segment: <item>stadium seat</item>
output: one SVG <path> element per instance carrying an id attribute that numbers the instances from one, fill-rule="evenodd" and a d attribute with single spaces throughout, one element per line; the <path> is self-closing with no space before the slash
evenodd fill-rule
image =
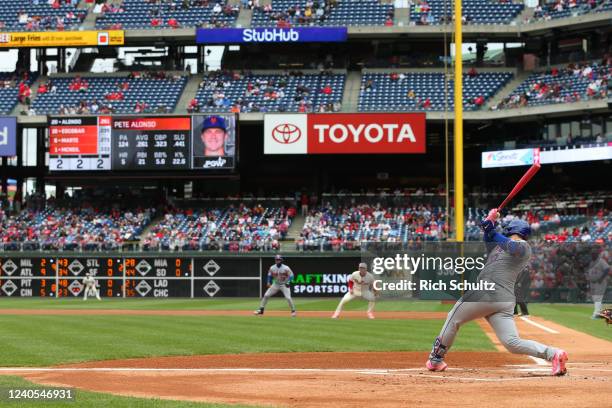
<path id="1" fill-rule="evenodd" d="M 107 29 L 113 27 L 119 27 L 123 29 L 149 29 L 170 28 L 167 24 L 169 18 L 176 18 L 180 27 L 200 27 L 209 25 L 218 26 L 234 26 L 237 15 L 225 15 L 223 12 L 218 14 L 213 14 L 213 8 L 217 3 L 223 7 L 227 4 L 225 0 L 211 1 L 208 6 L 191 6 L 186 9 L 182 8 L 181 2 L 176 2 L 177 6 L 173 7 L 170 2 L 163 2 L 160 4 L 151 3 L 144 0 L 124 0 L 122 6 L 123 12 L 106 12 L 96 20 L 96 29 Z M 158 18 L 163 22 L 158 26 L 152 26 L 151 22 L 152 18 Z"/>
<path id="2" fill-rule="evenodd" d="M 303 21 L 299 18 L 288 14 L 287 11 L 291 8 L 297 6 L 301 11 L 303 17 L 303 12 L 306 8 L 307 0 L 272 0 L 272 11 L 268 12 L 261 10 L 254 10 L 251 24 L 254 27 L 265 27 L 276 26 L 280 16 L 284 20 L 288 20 L 291 26 L 380 26 L 384 25 L 390 13 L 393 13 L 394 9 L 393 5 L 387 4 L 382 4 L 377 0 L 364 0 L 360 1 L 352 0 L 340 0 L 336 2 L 336 6 L 332 7 L 328 4 L 331 8 L 323 20 L 319 19 L 314 19 L 310 21 Z M 313 2 L 313 17 L 319 5 L 325 3 Z"/>
<path id="3" fill-rule="evenodd" d="M 136 103 L 143 102 L 149 107 L 144 112 L 173 112 L 187 82 L 187 77 L 183 76 L 177 77 L 169 76 L 164 79 L 148 78 L 129 78 L 124 74 L 123 76 L 94 77 L 84 76 L 80 78 L 88 84 L 87 91 L 76 91 L 70 89 L 70 84 L 74 81 L 75 77 L 48 77 L 56 88 L 56 92 L 49 92 L 35 97 L 32 106 L 37 114 L 58 114 L 61 106 L 66 108 L 78 106 L 84 101 L 90 103 L 95 100 L 100 104 L 104 103 L 112 105 L 112 113 L 134 113 Z M 119 90 L 119 85 L 127 82 L 127 89 L 122 92 L 124 96 L 122 100 L 107 100 L 106 96 L 110 93 Z"/>
<path id="4" fill-rule="evenodd" d="M 310 90 L 307 97 L 313 110 L 317 110 L 322 105 L 342 101 L 346 76 L 344 74 L 324 75 L 308 74 L 301 76 L 270 74 L 252 74 L 236 78 L 229 74 L 220 73 L 205 77 L 197 93 L 196 98 L 200 112 L 208 112 L 229 111 L 233 105 L 243 104 L 242 112 L 251 112 L 255 111 L 266 112 L 297 112 L 300 104 L 296 99 L 298 86 L 304 86 Z M 265 97 L 266 90 L 282 91 L 284 96 L 274 99 Z M 258 89 L 257 94 L 246 92 L 250 86 Z M 328 85 L 331 89 L 331 93 L 327 94 L 320 91 Z M 214 97 L 216 93 L 222 92 L 223 98 Z M 220 100 L 215 104 L 216 99 Z"/>
<path id="5" fill-rule="evenodd" d="M 359 111 L 406 111 L 429 110 L 439 111 L 445 109 L 447 103 L 449 111 L 454 109 L 454 81 L 450 80 L 448 84 L 448 98 L 445 104 L 444 78 L 444 73 L 422 73 L 408 72 L 403 80 L 392 81 L 389 73 L 364 73 L 362 77 L 360 96 L 358 107 Z M 464 110 L 475 110 L 479 107 L 473 103 L 475 97 L 483 96 L 485 101 L 498 92 L 514 76 L 510 73 L 506 72 L 499 73 L 483 72 L 472 78 L 464 74 L 463 83 L 463 94 Z M 427 108 L 420 105 L 426 98 L 430 99 L 431 106 Z M 409 99 L 408 94 L 411 89 L 416 95 Z M 372 85 L 371 89 L 365 89 L 369 80 Z"/>
<path id="6" fill-rule="evenodd" d="M 11 31 L 42 31 L 49 30 L 53 31 L 78 29 L 81 23 L 85 18 L 87 14 L 87 9 L 78 9 L 76 6 L 69 3 L 61 2 L 58 8 L 54 8 L 49 4 L 47 0 L 12 0 L 8 1 L 3 1 L 0 10 L 0 22 L 4 22 L 4 26 L 0 30 Z"/>

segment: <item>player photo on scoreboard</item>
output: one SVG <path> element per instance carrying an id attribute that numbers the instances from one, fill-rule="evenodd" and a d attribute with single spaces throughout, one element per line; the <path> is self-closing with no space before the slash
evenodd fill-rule
<path id="1" fill-rule="evenodd" d="M 200 115 L 192 117 L 192 167 L 195 169 L 223 169 L 234 168 L 235 162 L 235 147 L 236 123 L 234 115 L 226 114 L 213 114 L 209 115 Z"/>

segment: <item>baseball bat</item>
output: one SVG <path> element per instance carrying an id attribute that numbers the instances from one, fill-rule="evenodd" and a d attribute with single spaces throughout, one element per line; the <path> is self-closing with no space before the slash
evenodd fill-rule
<path id="1" fill-rule="evenodd" d="M 497 209 L 501 211 L 514 196 L 516 196 L 533 177 L 539 170 L 541 166 L 540 163 L 539 150 L 534 151 L 534 161 L 532 165 L 528 170 L 516 184 L 512 190 L 500 205 Z"/>

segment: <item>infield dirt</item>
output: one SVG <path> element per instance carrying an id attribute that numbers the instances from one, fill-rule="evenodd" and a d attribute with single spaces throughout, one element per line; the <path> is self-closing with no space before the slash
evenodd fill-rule
<path id="1" fill-rule="evenodd" d="M 499 344 L 485 321 L 479 322 L 498 347 L 498 352 L 449 352 L 447 360 L 451 369 L 443 373 L 431 373 L 423 368 L 427 352 L 273 353 L 168 357 L 103 361 L 53 367 L 4 370 L 2 374 L 19 375 L 36 383 L 72 387 L 118 395 L 226 403 L 239 403 L 263 406 L 308 407 L 361 407 L 373 405 L 383 407 L 439 406 L 528 407 L 556 406 L 573 407 L 603 407 L 608 399 L 601 393 L 612 386 L 612 343 L 538 318 L 531 318 L 530 322 L 516 319 L 521 336 L 563 348 L 569 352 L 568 376 L 551 378 L 548 363 L 508 353 Z M 164 314 L 183 314 L 187 311 L 45 310 L 45 314 Z M 379 318 L 438 319 L 445 317 L 444 313 L 389 312 L 377 314 Z M 197 315 L 242 315 L 246 312 L 188 311 Z M 303 312 L 301 316 L 328 317 L 329 312 Z M 363 317 L 361 312 L 351 312 L 343 315 L 348 318 Z M 23 311 L 32 314 L 37 311 Z"/>

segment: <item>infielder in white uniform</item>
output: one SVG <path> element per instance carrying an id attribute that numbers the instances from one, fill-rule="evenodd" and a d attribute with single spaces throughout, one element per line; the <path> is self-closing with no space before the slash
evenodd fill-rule
<path id="1" fill-rule="evenodd" d="M 448 367 L 443 358 L 451 347 L 461 326 L 466 323 L 479 318 L 485 318 L 492 327 L 501 343 L 512 353 L 528 355 L 548 360 L 552 363 L 552 375 L 558 376 L 566 373 L 565 365 L 568 358 L 566 351 L 530 340 L 520 339 L 513 317 L 515 302 L 514 286 L 519 275 L 526 266 L 532 254 L 531 247 L 526 240 L 531 232 L 529 224 L 521 219 L 514 219 L 504 226 L 503 235 L 496 231 L 495 224 L 498 218 L 497 209 L 493 209 L 481 224 L 484 231 L 484 239 L 489 253 L 486 264 L 478 276 L 478 280 L 496 284 L 494 295 L 477 291 L 467 291 L 457 302 L 449 313 L 445 323 L 439 335 L 435 340 L 429 358 L 426 363 L 426 368 L 431 371 L 443 371 Z M 484 296 L 489 296 L 488 301 Z"/>
<path id="2" fill-rule="evenodd" d="M 88 295 L 89 296 L 95 296 L 98 300 L 102 300 L 101 299 L 99 295 L 99 291 L 96 286 L 96 280 L 92 277 L 90 273 L 86 273 L 86 277 L 83 279 L 84 291 L 84 301 L 87 300 Z"/>
<path id="3" fill-rule="evenodd" d="M 296 317 L 296 311 L 294 303 L 291 297 L 290 284 L 294 275 L 292 271 L 288 266 L 283 264 L 283 259 L 281 255 L 275 255 L 275 264 L 270 267 L 267 277 L 267 286 L 268 288 L 261 301 L 259 309 L 254 311 L 254 315 L 263 315 L 265 307 L 270 297 L 281 291 L 285 298 L 286 298 L 291 310 L 291 316 Z"/>
<path id="4" fill-rule="evenodd" d="M 352 273 L 348 280 L 349 291 L 344 296 L 338 305 L 336 310 L 332 316 L 332 319 L 338 319 L 343 307 L 348 302 L 357 298 L 361 298 L 368 301 L 367 315 L 369 319 L 374 319 L 374 310 L 376 298 L 376 291 L 373 286 L 374 281 L 375 279 L 373 275 L 367 271 L 367 263 L 359 263 L 358 270 Z"/>
<path id="5" fill-rule="evenodd" d="M 606 260 L 606 251 L 602 251 L 601 253 L 594 252 L 592 255 L 594 259 L 593 260 L 588 267 L 587 274 L 587 278 L 590 283 L 590 287 L 591 297 L 594 304 L 594 309 L 592 319 L 598 319 L 603 308 L 602 304 L 608 285 L 608 277 L 610 270 L 610 266 Z"/>

